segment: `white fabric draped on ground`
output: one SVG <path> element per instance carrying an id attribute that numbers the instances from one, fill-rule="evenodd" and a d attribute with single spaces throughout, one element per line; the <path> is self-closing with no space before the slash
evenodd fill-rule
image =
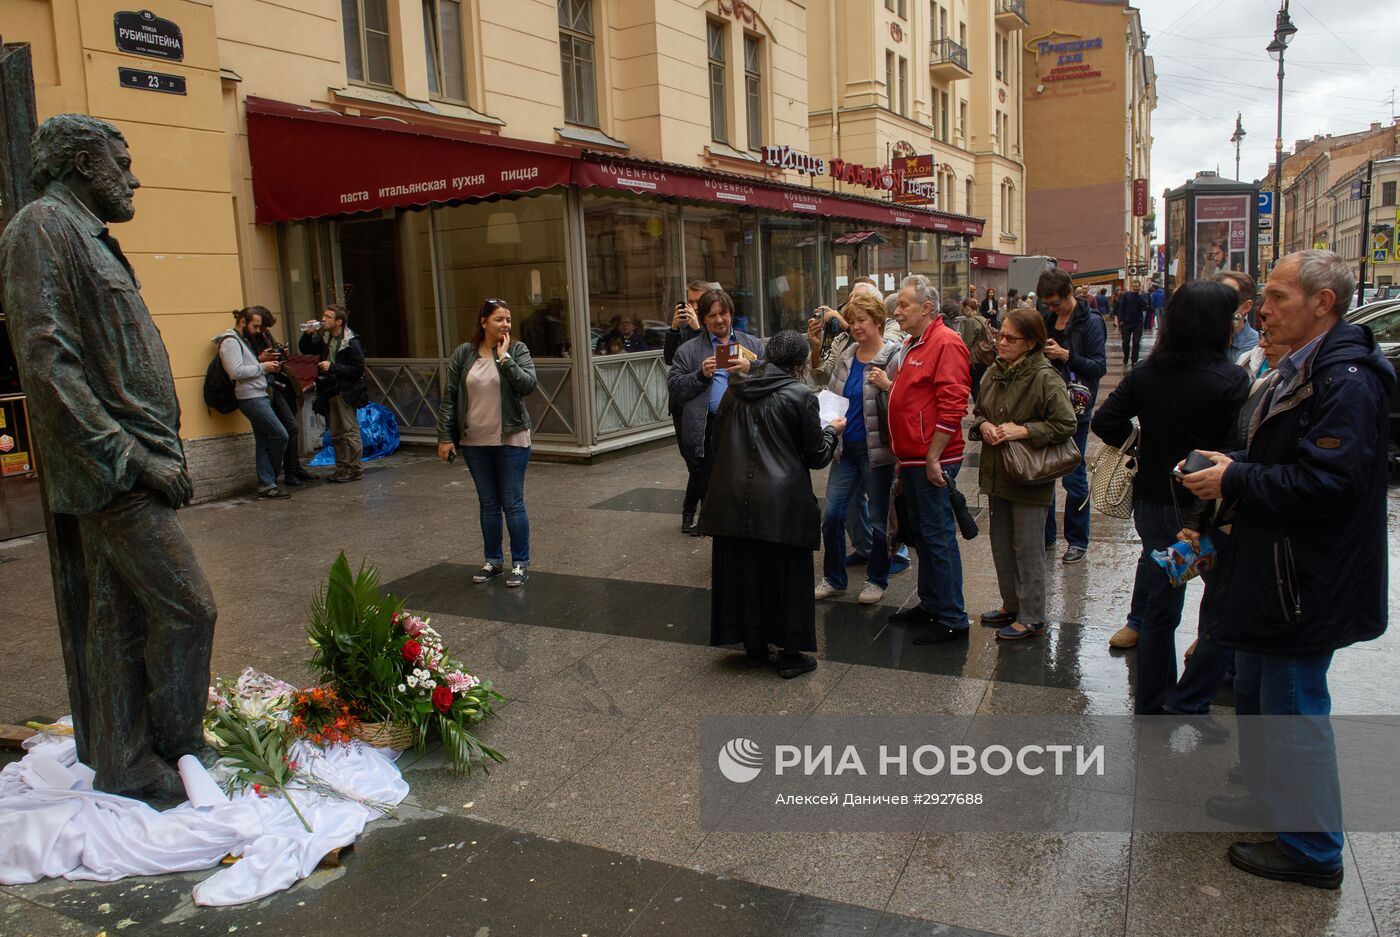
<path id="1" fill-rule="evenodd" d="M 380 814 L 360 801 L 397 806 L 409 791 L 394 761 L 395 754 L 356 742 L 322 751 L 306 742 L 297 742 L 290 755 L 317 778 L 348 794 L 346 798 L 293 789 L 292 796 L 313 831 L 308 833 L 287 803 L 273 792 L 262 798 L 249 789 L 227 797 L 213 776 L 192 756 L 181 758 L 180 769 L 189 801 L 162 813 L 137 800 L 93 791 L 91 770 L 77 761 L 74 739 L 39 734 L 26 742 L 26 757 L 0 770 L 0 885 L 26 884 L 47 878 L 109 882 L 124 878 L 205 869 L 215 866 L 228 854 L 242 859 L 200 882 L 193 890 L 194 902 L 206 906 L 236 905 L 270 895 L 309 875 L 328 852 L 353 842 L 368 822 Z"/>

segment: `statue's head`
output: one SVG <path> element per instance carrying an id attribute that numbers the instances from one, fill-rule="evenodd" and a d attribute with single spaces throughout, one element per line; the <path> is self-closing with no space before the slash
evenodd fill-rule
<path id="1" fill-rule="evenodd" d="M 43 191 L 53 182 L 64 182 L 103 222 L 123 222 L 131 220 L 135 213 L 132 195 L 141 182 L 130 171 L 131 160 L 125 139 L 117 128 L 108 123 L 86 115 L 64 114 L 49 118 L 40 125 L 31 143 L 32 168 L 31 177 L 36 190 Z"/>

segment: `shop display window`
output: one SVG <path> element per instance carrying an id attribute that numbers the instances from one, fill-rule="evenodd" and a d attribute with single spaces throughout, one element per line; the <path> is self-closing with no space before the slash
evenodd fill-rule
<path id="1" fill-rule="evenodd" d="M 686 297 L 681 263 L 680 206 L 643 198 L 622 197 L 585 192 L 582 199 L 589 295 L 590 343 L 595 354 L 613 354 L 661 349 L 675 304 Z"/>
<path id="2" fill-rule="evenodd" d="M 753 212 L 707 208 L 687 205 L 683 209 L 684 232 L 684 279 L 686 283 L 696 279 L 719 284 L 733 299 L 735 306 L 735 329 L 756 334 L 760 324 L 758 316 L 759 301 L 756 280 L 757 217 Z"/>
<path id="3" fill-rule="evenodd" d="M 485 299 L 503 299 L 512 307 L 512 332 L 538 358 L 568 357 L 571 353 L 566 263 L 565 197 L 561 192 L 553 191 L 533 196 L 444 207 L 434 210 L 446 356 L 462 343 L 475 339 L 478 313 Z"/>
<path id="4" fill-rule="evenodd" d="M 813 309 L 823 303 L 825 294 L 823 264 L 826 242 L 821 223 L 816 219 L 791 218 L 782 216 L 771 216 L 761 219 L 761 237 L 766 300 L 762 336 L 769 337 L 784 329 L 805 330 L 808 316 Z"/>

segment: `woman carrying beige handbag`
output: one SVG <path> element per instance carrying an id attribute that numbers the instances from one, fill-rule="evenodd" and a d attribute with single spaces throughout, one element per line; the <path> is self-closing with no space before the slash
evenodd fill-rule
<path id="1" fill-rule="evenodd" d="M 1043 354 L 1047 334 L 1043 318 L 1032 308 L 1019 308 L 1006 313 L 998 339 L 998 359 L 983 378 L 971 432 L 983 441 L 979 479 L 980 489 L 989 497 L 991 546 L 1002 600 L 1001 606 L 982 615 L 982 624 L 998 628 L 998 639 L 1018 640 L 1039 635 L 1045 628 L 1045 563 L 1044 530 L 1055 479 L 1077 466 L 1078 452 L 1072 441 L 1077 420 L 1063 380 Z M 1075 458 L 1073 465 L 1062 450 L 1067 444 Z"/>

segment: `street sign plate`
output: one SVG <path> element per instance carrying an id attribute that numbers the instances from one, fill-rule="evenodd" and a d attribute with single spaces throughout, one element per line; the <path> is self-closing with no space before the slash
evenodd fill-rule
<path id="1" fill-rule="evenodd" d="M 1273 214 L 1273 198 L 1274 194 L 1271 190 L 1258 193 L 1258 212 L 1261 214 Z"/>
<path id="2" fill-rule="evenodd" d="M 119 79 L 122 87 L 181 95 L 186 95 L 186 80 L 183 76 L 119 67 Z"/>

